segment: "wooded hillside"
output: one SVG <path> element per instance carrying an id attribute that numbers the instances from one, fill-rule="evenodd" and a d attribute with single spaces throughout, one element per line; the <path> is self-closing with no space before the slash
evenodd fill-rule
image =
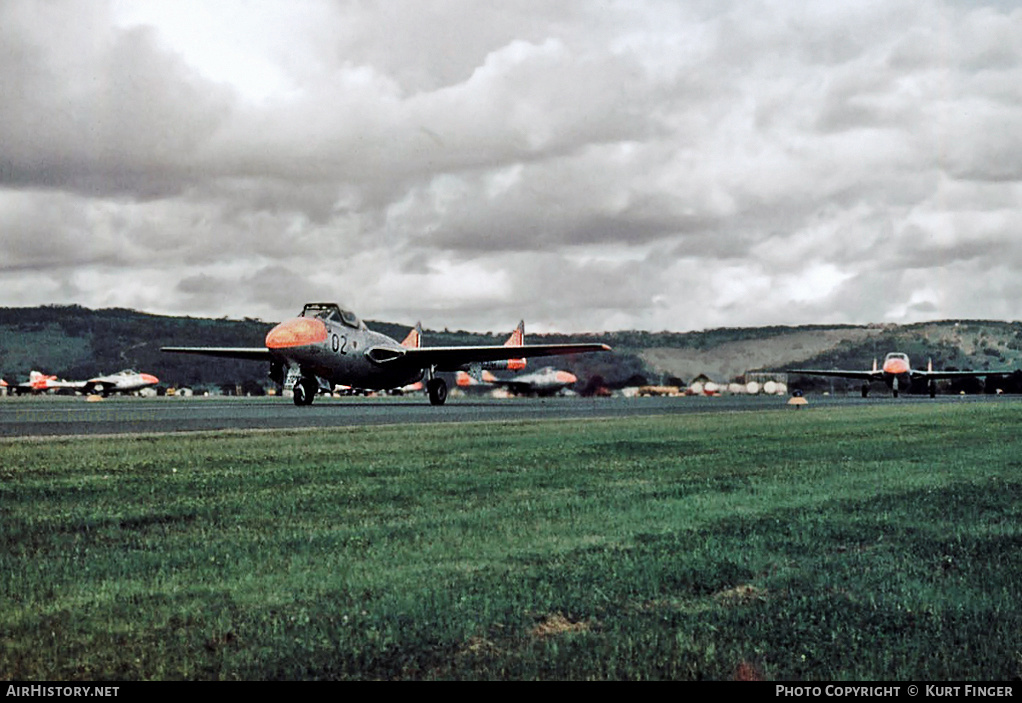
<path id="1" fill-rule="evenodd" d="M 576 335 L 534 335 L 527 332 L 527 342 L 597 341 L 611 345 L 615 351 L 533 362 L 537 368 L 550 364 L 572 369 L 580 378 L 580 387 L 598 377 L 610 387 L 677 380 L 687 382 L 700 373 L 723 382 L 753 371 L 783 371 L 793 367 L 865 369 L 890 351 L 905 351 L 918 367 L 932 358 L 935 369 L 1015 369 L 1022 365 L 1022 323 L 972 320 L 931 322 L 908 325 L 816 325 L 796 327 L 724 328 L 692 332 L 619 331 Z M 163 316 L 125 309 L 93 310 L 78 306 L 45 306 L 32 308 L 0 308 L 0 375 L 9 382 L 22 382 L 33 369 L 68 379 L 81 379 L 130 367 L 156 374 L 165 386 L 218 387 L 227 384 L 270 385 L 263 363 L 160 353 L 160 346 L 262 346 L 267 331 L 276 323 L 252 319 L 237 320 Z M 502 344 L 511 331 L 485 332 L 424 330 L 425 345 Z M 367 321 L 369 327 L 401 340 L 411 324 Z M 828 381 L 805 379 L 806 385 L 832 384 Z"/>

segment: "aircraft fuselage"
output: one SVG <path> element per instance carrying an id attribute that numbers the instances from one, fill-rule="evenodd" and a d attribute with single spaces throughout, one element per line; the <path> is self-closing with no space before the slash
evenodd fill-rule
<path id="1" fill-rule="evenodd" d="M 882 368 L 883 380 L 885 384 L 895 392 L 902 390 L 908 390 L 911 386 L 912 379 L 911 366 L 907 355 L 896 353 L 891 353 L 886 357 Z"/>
<path id="2" fill-rule="evenodd" d="M 369 390 L 385 389 L 404 386 L 422 380 L 423 370 L 394 364 L 379 364 L 372 359 L 382 359 L 401 354 L 403 349 L 397 341 L 383 334 L 370 330 L 360 321 L 352 317 L 346 320 L 335 320 L 328 317 L 302 317 L 281 322 L 266 335 L 266 346 L 277 360 L 274 373 L 298 373 L 305 377 L 315 376 L 335 385 L 347 385 Z"/>

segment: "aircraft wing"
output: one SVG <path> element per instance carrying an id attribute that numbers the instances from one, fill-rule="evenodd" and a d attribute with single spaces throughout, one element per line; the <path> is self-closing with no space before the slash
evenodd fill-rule
<path id="1" fill-rule="evenodd" d="M 923 378 L 932 380 L 987 376 L 994 375 L 1010 375 L 1015 373 L 1015 369 L 975 371 L 940 371 L 918 370 L 913 369 L 911 373 L 913 377 Z"/>
<path id="2" fill-rule="evenodd" d="M 405 350 L 402 354 L 395 355 L 390 359 L 377 359 L 378 363 L 401 363 L 423 368 L 435 366 L 438 371 L 456 371 L 469 364 L 476 362 L 496 361 L 505 359 L 548 356 L 605 351 L 612 351 L 608 345 L 596 343 L 561 344 L 510 346 L 423 347 Z"/>
<path id="3" fill-rule="evenodd" d="M 87 382 L 83 381 L 67 381 L 62 380 L 58 381 L 51 381 L 49 387 L 52 388 L 65 389 L 67 388 L 79 390 L 86 388 Z"/>
<path id="4" fill-rule="evenodd" d="M 549 344 L 548 345 L 429 347 L 375 350 L 368 353 L 373 362 L 384 364 L 400 364 L 422 369 L 434 366 L 441 371 L 455 371 L 470 363 L 529 357 L 547 356 L 610 350 L 609 346 L 597 343 Z M 161 347 L 162 352 L 191 354 L 262 361 L 272 361 L 274 357 L 269 348 L 201 347 Z"/>
<path id="5" fill-rule="evenodd" d="M 793 369 L 786 372 L 790 374 L 796 374 L 837 377 L 862 380 L 881 380 L 883 377 L 883 371 L 877 371 L 844 370 L 838 369 L 828 370 L 808 369 Z"/>
<path id="6" fill-rule="evenodd" d="M 161 352 L 194 354 L 218 357 L 260 361 L 272 361 L 273 357 L 269 349 L 265 347 L 256 348 L 218 347 L 162 347 Z"/>

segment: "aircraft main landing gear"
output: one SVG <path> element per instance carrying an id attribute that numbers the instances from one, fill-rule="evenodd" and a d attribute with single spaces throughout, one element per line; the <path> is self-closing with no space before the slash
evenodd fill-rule
<path id="1" fill-rule="evenodd" d="M 443 405 L 447 398 L 448 392 L 446 381 L 441 378 L 433 378 L 427 381 L 427 390 L 429 398 L 431 404 L 436 406 Z"/>
<path id="2" fill-rule="evenodd" d="M 868 383 L 864 383 L 861 388 L 861 392 L 862 398 L 867 398 L 869 393 L 870 387 Z"/>

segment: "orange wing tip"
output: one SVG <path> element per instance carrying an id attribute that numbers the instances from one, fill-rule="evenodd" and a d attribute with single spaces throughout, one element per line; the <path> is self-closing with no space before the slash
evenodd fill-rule
<path id="1" fill-rule="evenodd" d="M 296 318 L 277 325 L 266 335 L 265 346 L 271 349 L 279 349 L 310 345 L 325 341 L 327 337 L 327 329 L 322 321 L 312 318 Z"/>

